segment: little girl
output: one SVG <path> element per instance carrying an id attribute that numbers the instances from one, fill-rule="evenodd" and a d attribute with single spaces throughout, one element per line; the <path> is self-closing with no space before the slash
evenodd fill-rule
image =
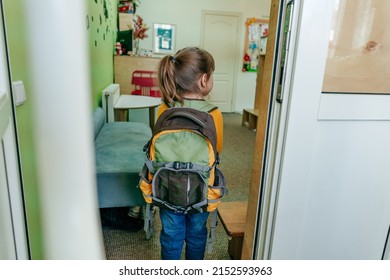
<path id="1" fill-rule="evenodd" d="M 174 56 L 170 55 L 164 57 L 159 64 L 158 73 L 159 84 L 162 95 L 163 104 L 159 107 L 158 117 L 167 109 L 171 107 L 180 106 L 194 108 L 200 110 L 210 105 L 204 98 L 210 93 L 213 86 L 213 72 L 215 69 L 214 59 L 210 53 L 197 47 L 190 47 L 178 51 Z M 177 214 L 168 209 L 160 208 L 160 217 L 162 224 L 162 230 L 160 235 L 161 251 L 161 256 L 163 260 L 176 260 L 180 259 L 184 243 L 186 244 L 185 253 L 186 260 L 200 260 L 204 258 L 205 249 L 207 240 L 207 223 L 209 212 L 190 214 Z M 222 114 L 219 109 L 215 109 L 209 112 L 212 116 L 216 127 L 217 137 L 217 151 L 221 154 L 223 143 L 223 123 Z"/>

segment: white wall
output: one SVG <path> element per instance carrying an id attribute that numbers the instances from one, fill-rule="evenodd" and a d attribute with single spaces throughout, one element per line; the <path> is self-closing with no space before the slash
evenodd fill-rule
<path id="1" fill-rule="evenodd" d="M 245 31 L 245 20 L 252 17 L 269 19 L 270 0 L 189 0 L 141 0 L 141 3 L 136 12 L 143 18 L 149 29 L 147 33 L 149 37 L 140 42 L 140 48 L 148 49 L 152 49 L 152 37 L 153 31 L 152 29 L 153 23 L 168 23 L 176 25 L 176 49 L 180 49 L 189 46 L 200 46 L 201 31 L 202 10 L 207 10 L 242 13 L 242 23 L 240 51 L 239 61 L 242 61 L 242 57 L 244 53 Z M 238 70 L 237 93 L 235 107 L 235 112 L 242 112 L 242 108 L 253 108 L 254 103 L 256 80 L 256 73 L 242 73 L 240 63 L 240 69 Z"/>

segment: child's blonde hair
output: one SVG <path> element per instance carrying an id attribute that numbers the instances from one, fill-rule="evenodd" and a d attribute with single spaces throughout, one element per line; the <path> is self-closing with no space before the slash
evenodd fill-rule
<path id="1" fill-rule="evenodd" d="M 183 94 L 187 92 L 200 93 L 200 89 L 198 85 L 198 81 L 201 76 L 206 74 L 208 80 L 215 69 L 215 63 L 211 54 L 205 50 L 195 47 L 189 47 L 178 51 L 174 56 L 170 55 L 165 56 L 161 61 L 158 68 L 158 77 L 159 85 L 162 95 L 163 101 L 166 105 L 171 106 L 177 101 L 183 104 Z"/>

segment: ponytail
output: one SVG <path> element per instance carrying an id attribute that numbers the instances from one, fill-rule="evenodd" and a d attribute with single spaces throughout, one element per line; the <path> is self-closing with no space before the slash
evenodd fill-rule
<path id="1" fill-rule="evenodd" d="M 168 107 L 173 107 L 176 102 L 184 103 L 183 95 L 187 92 L 200 92 L 197 81 L 203 74 L 207 74 L 208 79 L 210 77 L 215 68 L 214 60 L 210 53 L 196 47 L 186 48 L 177 52 L 175 56 L 169 55 L 165 56 L 160 62 L 158 69 L 158 79 L 163 101 Z"/>
<path id="2" fill-rule="evenodd" d="M 170 55 L 164 57 L 161 61 L 159 65 L 158 72 L 158 78 L 160 90 L 162 94 L 163 100 L 166 105 L 171 106 L 177 101 L 182 102 L 182 98 L 177 94 L 175 78 L 175 70 L 174 61 Z"/>

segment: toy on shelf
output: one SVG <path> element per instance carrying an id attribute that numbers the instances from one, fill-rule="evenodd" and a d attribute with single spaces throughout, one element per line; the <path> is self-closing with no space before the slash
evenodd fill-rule
<path id="1" fill-rule="evenodd" d="M 133 2 L 134 1 L 120 1 L 118 4 L 118 12 L 121 13 L 126 13 L 133 14 L 135 12 L 134 9 L 135 8 Z"/>
<path id="2" fill-rule="evenodd" d="M 117 55 L 121 55 L 123 54 L 123 50 L 122 45 L 120 42 L 117 42 L 115 45 L 116 56 Z"/>

